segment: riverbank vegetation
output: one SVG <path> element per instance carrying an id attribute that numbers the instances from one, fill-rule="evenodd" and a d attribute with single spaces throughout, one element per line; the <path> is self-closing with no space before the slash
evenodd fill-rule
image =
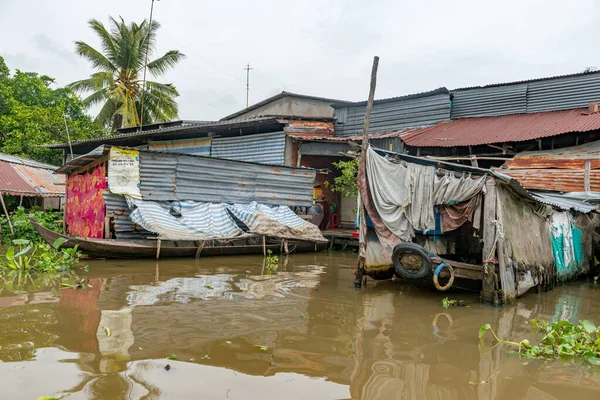
<path id="1" fill-rule="evenodd" d="M 7 218 L 4 215 L 0 216 L 0 223 L 2 242 L 4 245 L 11 244 L 13 239 L 24 239 L 33 242 L 42 242 L 43 240 L 34 228 L 29 219 L 31 216 L 39 223 L 47 228 L 57 232 L 62 232 L 62 223 L 63 213 L 50 210 L 43 210 L 39 208 L 34 208 L 28 211 L 25 210 L 24 207 L 18 207 L 10 216 L 14 232 L 14 238 L 11 233 Z"/>

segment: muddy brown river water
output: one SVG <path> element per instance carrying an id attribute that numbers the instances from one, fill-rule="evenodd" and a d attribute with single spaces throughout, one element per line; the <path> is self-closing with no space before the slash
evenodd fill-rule
<path id="1" fill-rule="evenodd" d="M 262 257 L 238 257 L 153 261 L 89 261 L 91 289 L 13 293 L 4 291 L 0 296 L 0 399 L 29 399 L 66 393 L 69 399 L 485 399 L 600 399 L 600 368 L 552 361 L 521 360 L 500 346 L 490 350 L 479 345 L 478 328 L 489 322 L 501 337 L 518 341 L 527 337 L 533 339 L 529 319 L 588 319 L 600 324 L 600 287 L 584 281 L 558 287 L 553 292 L 526 295 L 515 304 L 500 309 L 478 303 L 477 295 L 449 294 L 450 298 L 468 301 L 469 307 L 443 308 L 441 301 L 447 294 L 424 291 L 398 282 L 371 282 L 361 290 L 353 288 L 354 254 L 325 253 L 290 256 L 272 276 L 262 274 Z"/>

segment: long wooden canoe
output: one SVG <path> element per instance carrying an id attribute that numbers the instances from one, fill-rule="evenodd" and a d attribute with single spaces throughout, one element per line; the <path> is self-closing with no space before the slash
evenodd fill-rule
<path id="1" fill-rule="evenodd" d="M 53 244 L 59 237 L 67 240 L 63 246 L 71 248 L 76 245 L 86 255 L 91 258 L 153 258 L 157 257 L 158 244 L 157 240 L 135 240 L 101 239 L 83 238 L 59 233 L 51 230 L 41 225 L 34 219 L 30 217 L 31 222 L 36 230 L 46 242 Z M 246 255 L 263 254 L 263 244 L 245 244 L 243 245 L 206 246 L 200 250 L 200 256 Z M 190 241 L 182 242 L 162 240 L 160 246 L 160 258 L 189 257 L 195 257 L 201 244 L 197 242 L 194 246 L 190 246 Z M 294 252 L 312 252 L 327 249 L 327 243 L 295 242 L 289 241 L 288 248 Z M 266 248 L 276 254 L 280 253 L 281 243 L 267 243 Z"/>

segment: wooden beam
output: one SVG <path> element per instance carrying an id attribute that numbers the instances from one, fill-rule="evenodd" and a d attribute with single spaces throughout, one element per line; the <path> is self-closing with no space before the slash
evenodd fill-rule
<path id="1" fill-rule="evenodd" d="M 484 273 L 482 284 L 481 298 L 483 302 L 494 302 L 496 299 L 496 293 L 497 277 L 495 271 L 495 265 L 494 261 L 496 246 L 496 220 L 497 196 L 496 181 L 494 177 L 488 176 L 486 180 L 486 192 L 484 198 L 484 208 L 483 213 L 484 217 L 483 226 L 483 248 L 482 257 Z"/>
<path id="2" fill-rule="evenodd" d="M 88 164 L 84 166 L 83 166 L 70 174 L 70 175 L 83 173 L 105 162 L 108 158 L 108 154 L 104 156 L 103 156 Z"/>
<path id="3" fill-rule="evenodd" d="M 4 195 L 1 191 L 0 193 L 0 201 L 2 205 L 4 212 L 6 216 L 11 233 L 11 236 L 15 237 L 14 236 L 14 231 L 11 220 L 4 201 Z"/>

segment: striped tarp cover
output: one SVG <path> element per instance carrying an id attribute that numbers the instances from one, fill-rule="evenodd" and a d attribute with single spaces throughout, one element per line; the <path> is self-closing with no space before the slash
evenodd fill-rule
<path id="1" fill-rule="evenodd" d="M 205 203 L 185 201 L 181 202 L 158 202 L 137 200 L 127 197 L 128 205 L 134 209 L 131 213 L 131 220 L 145 229 L 155 233 L 162 239 L 175 240 L 203 240 L 240 238 L 245 235 L 227 211 L 225 205 L 218 203 Z"/>
<path id="2" fill-rule="evenodd" d="M 161 202 L 138 200 L 127 197 L 127 201 L 132 211 L 130 217 L 133 223 L 151 232 L 157 234 L 159 238 L 169 240 L 219 240 L 239 238 L 256 235 L 262 235 L 290 239 L 297 239 L 318 242 L 326 241 L 318 227 L 300 218 L 288 206 L 269 206 L 253 202 L 246 205 L 187 201 Z M 233 217 L 237 218 L 249 232 L 244 232 L 235 221 Z"/>
<path id="3" fill-rule="evenodd" d="M 252 233 L 257 234 L 284 238 L 293 239 L 299 239 L 318 242 L 323 241 L 327 241 L 322 235 L 318 227 L 300 218 L 288 206 L 271 206 L 252 202 L 245 205 L 236 204 L 227 206 L 230 212 L 247 226 Z"/>

